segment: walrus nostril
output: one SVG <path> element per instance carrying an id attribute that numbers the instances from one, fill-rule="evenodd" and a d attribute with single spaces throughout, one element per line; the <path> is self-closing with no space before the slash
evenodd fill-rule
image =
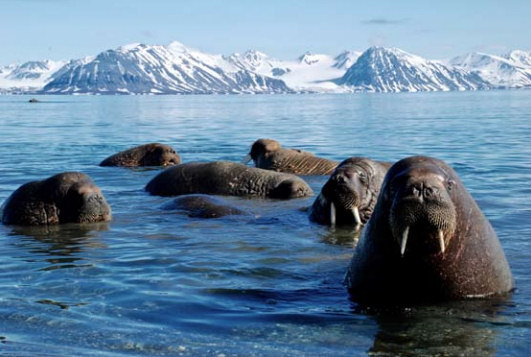
<path id="1" fill-rule="evenodd" d="M 343 184 L 347 181 L 346 180 L 345 176 L 341 175 L 337 175 L 333 177 L 333 181 L 338 184 Z"/>
<path id="2" fill-rule="evenodd" d="M 430 187 L 425 187 L 423 191 L 423 193 L 424 197 L 429 198 L 434 196 L 437 191 L 437 189 Z"/>
<path id="3" fill-rule="evenodd" d="M 410 193 L 414 196 L 419 197 L 421 196 L 422 188 L 418 186 L 411 186 L 410 191 Z"/>

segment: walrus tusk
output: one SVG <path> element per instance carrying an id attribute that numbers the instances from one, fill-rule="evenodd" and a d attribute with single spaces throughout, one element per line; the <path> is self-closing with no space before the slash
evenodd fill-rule
<path id="1" fill-rule="evenodd" d="M 244 164 L 248 164 L 249 162 L 250 160 L 251 162 L 252 157 L 251 159 L 251 155 L 250 153 L 248 154 L 242 159 L 241 163 Z"/>
<path id="2" fill-rule="evenodd" d="M 439 230 L 438 234 L 439 242 L 442 255 L 445 251 L 445 247 L 444 234 L 442 230 Z"/>
<path id="3" fill-rule="evenodd" d="M 408 238 L 409 226 L 407 226 L 402 235 L 401 245 L 400 248 L 401 256 L 404 256 L 405 251 Z"/>
<path id="4" fill-rule="evenodd" d="M 333 202 L 331 202 L 330 207 L 330 223 L 333 227 L 336 223 L 336 208 Z"/>
<path id="5" fill-rule="evenodd" d="M 357 206 L 353 206 L 352 209 L 353 216 L 356 224 L 355 227 L 356 230 L 359 230 L 360 226 L 361 228 L 362 222 L 359 213 L 358 207 Z"/>

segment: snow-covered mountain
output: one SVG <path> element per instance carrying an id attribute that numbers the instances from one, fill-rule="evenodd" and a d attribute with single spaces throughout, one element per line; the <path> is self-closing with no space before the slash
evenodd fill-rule
<path id="1" fill-rule="evenodd" d="M 293 60 L 279 60 L 255 50 L 225 56 L 208 54 L 183 45 L 177 41 L 166 46 L 133 44 L 102 52 L 95 56 L 72 60 L 68 62 L 34 61 L 0 68 L 0 93 L 40 92 L 47 94 L 221 94 L 246 93 L 333 92 L 354 92 L 363 91 L 378 92 L 471 90 L 497 88 L 531 88 L 531 52 L 516 50 L 501 56 L 477 53 L 457 57 L 445 62 L 424 59 L 395 48 L 372 47 L 364 52 L 345 51 L 335 56 L 307 52 Z"/>
<path id="2" fill-rule="evenodd" d="M 42 88 L 47 82 L 51 80 L 52 75 L 66 63 L 59 61 L 43 60 L 45 61 L 31 61 L 18 65 L 11 65 L 4 67 L 0 67 L 0 87 L 7 91 L 33 91 Z"/>
<path id="3" fill-rule="evenodd" d="M 225 58 L 230 62 L 239 67 L 267 76 L 272 76 L 283 80 L 289 87 L 299 91 L 336 91 L 341 90 L 333 81 L 343 75 L 348 67 L 358 58 L 360 52 L 350 51 L 346 51 L 335 57 L 333 57 L 323 54 L 316 54 L 309 52 L 304 53 L 295 60 L 288 61 L 273 59 L 266 55 L 257 51 L 251 50 L 241 54 L 237 53 Z"/>
<path id="4" fill-rule="evenodd" d="M 103 52 L 87 62 L 72 63 L 43 88 L 43 92 L 49 94 L 160 94 L 215 94 L 242 93 L 274 93 L 291 92 L 283 81 L 263 76 L 245 69 L 238 68 L 227 61 L 221 56 L 207 54 L 187 47 L 175 41 L 167 46 L 150 46 L 143 44 L 134 44 Z"/>
<path id="5" fill-rule="evenodd" d="M 395 48 L 370 47 L 357 60 L 336 83 L 347 87 L 353 91 L 386 92 L 399 92 L 469 90 L 484 89 L 489 85 L 476 74 L 448 66 L 438 61 L 430 61 Z"/>
<path id="6" fill-rule="evenodd" d="M 495 88 L 518 88 L 531 86 L 531 53 L 522 51 L 513 51 L 503 57 L 482 53 L 471 53 L 451 59 L 448 63 L 456 67 L 476 74 Z"/>

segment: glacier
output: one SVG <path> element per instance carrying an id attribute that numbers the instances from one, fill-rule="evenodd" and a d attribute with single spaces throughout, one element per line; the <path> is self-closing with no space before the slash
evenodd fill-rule
<path id="1" fill-rule="evenodd" d="M 104 51 L 96 55 L 68 61 L 33 61 L 0 67 L 0 93 L 85 94 L 262 94 L 315 92 L 320 93 L 383 92 L 456 91 L 531 87 L 531 52 L 516 50 L 499 56 L 482 53 L 470 53 L 447 60 L 429 60 L 396 48 L 371 47 L 364 51 L 346 50 L 334 56 L 317 53 L 307 52 L 292 60 L 275 59 L 262 52 L 254 50 L 228 55 L 218 55 L 206 53 L 175 41 L 165 46 L 135 43 Z"/>

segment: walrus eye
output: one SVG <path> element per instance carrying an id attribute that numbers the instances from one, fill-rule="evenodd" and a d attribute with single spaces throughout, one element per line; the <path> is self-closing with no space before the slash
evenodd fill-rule
<path id="1" fill-rule="evenodd" d="M 450 179 L 449 181 L 448 179 L 447 186 L 448 191 L 451 191 L 454 185 L 455 185 L 455 181 Z"/>
<path id="2" fill-rule="evenodd" d="M 360 180 L 362 183 L 366 183 L 368 179 L 367 174 L 365 172 L 361 171 L 359 173 L 358 171 L 358 176 Z"/>

